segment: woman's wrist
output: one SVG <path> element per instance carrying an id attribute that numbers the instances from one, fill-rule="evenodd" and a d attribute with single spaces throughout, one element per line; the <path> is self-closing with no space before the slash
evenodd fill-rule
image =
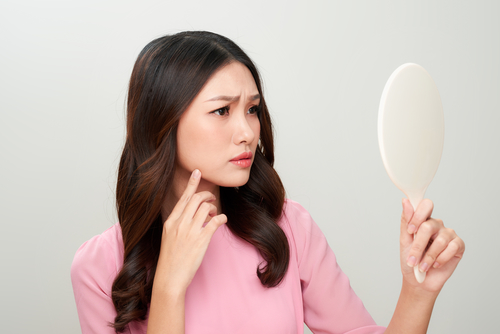
<path id="1" fill-rule="evenodd" d="M 155 281 L 153 287 L 147 331 L 148 334 L 162 334 L 166 333 L 173 334 L 183 334 L 185 326 L 184 320 L 185 296 L 186 290 L 171 288 L 165 284 L 156 284 L 160 282 Z"/>
<path id="2" fill-rule="evenodd" d="M 432 313 L 433 308 L 439 292 L 432 292 L 425 290 L 418 286 L 415 286 L 403 280 L 400 296 L 392 319 L 385 333 L 396 333 L 419 334 L 426 333 Z"/>
<path id="3" fill-rule="evenodd" d="M 157 270 L 153 283 L 152 294 L 155 294 L 171 298 L 175 300 L 176 299 L 184 298 L 189 284 L 182 283 L 175 280 L 171 280 L 173 275 L 169 275 L 165 273 L 160 274 Z"/>
<path id="4" fill-rule="evenodd" d="M 438 296 L 440 291 L 429 291 L 424 289 L 417 285 L 413 285 L 405 280 L 403 278 L 403 283 L 402 285 L 400 298 L 403 297 L 416 303 L 429 304 L 434 304 Z"/>

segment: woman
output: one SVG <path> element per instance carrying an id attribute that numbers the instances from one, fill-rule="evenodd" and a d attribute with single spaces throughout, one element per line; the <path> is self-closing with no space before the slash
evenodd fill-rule
<path id="1" fill-rule="evenodd" d="M 425 333 L 435 299 L 463 255 L 464 243 L 453 231 L 444 227 L 442 221 L 431 218 L 432 202 L 425 200 L 414 212 L 408 201 L 404 199 L 400 235 L 403 284 L 401 295 L 392 320 L 387 329 L 376 325 L 350 287 L 323 235 L 306 210 L 296 203 L 284 198 L 284 189 L 273 167 L 274 160 L 272 127 L 257 70 L 246 54 L 228 38 L 207 32 L 184 32 L 154 40 L 143 49 L 136 62 L 131 78 L 128 97 L 127 138 L 120 163 L 117 190 L 118 224 L 85 243 L 77 252 L 72 268 L 73 287 L 83 333 L 127 332 L 136 333 L 301 333 L 304 321 L 316 333 Z M 428 273 L 423 285 L 415 282 L 412 266 Z M 411 234 L 419 230 L 414 242 Z"/>

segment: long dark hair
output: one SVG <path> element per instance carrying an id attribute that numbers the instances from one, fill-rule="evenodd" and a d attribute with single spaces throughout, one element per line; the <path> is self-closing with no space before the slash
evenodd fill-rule
<path id="1" fill-rule="evenodd" d="M 151 297 L 153 282 L 160 250 L 163 223 L 161 215 L 161 207 L 171 190 L 176 163 L 176 133 L 180 117 L 210 77 L 220 68 L 232 62 L 239 62 L 246 66 L 252 74 L 261 97 L 259 117 L 261 128 L 260 137 L 248 183 L 238 188 L 220 188 L 221 209 L 228 217 L 227 227 L 237 236 L 255 246 L 265 261 L 255 270 L 263 286 L 274 287 L 281 282 L 288 268 L 289 248 L 286 236 L 277 223 L 282 213 L 285 194 L 280 178 L 273 167 L 274 159 L 273 137 L 271 120 L 263 95 L 261 83 L 257 69 L 247 55 L 232 41 L 222 36 L 207 32 L 183 32 L 153 40 L 142 50 L 137 59 L 130 80 L 127 109 L 127 136 L 120 162 L 116 195 L 118 216 L 122 231 L 124 246 L 124 263 L 112 286 L 112 298 L 117 314 L 113 326 L 117 332 L 124 332 L 129 322 L 145 320 Z"/>

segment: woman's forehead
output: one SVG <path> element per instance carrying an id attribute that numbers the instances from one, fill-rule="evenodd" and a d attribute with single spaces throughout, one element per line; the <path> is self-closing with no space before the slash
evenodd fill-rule
<path id="1" fill-rule="evenodd" d="M 232 62 L 216 71 L 209 79 L 200 92 L 198 96 L 202 101 L 235 99 L 243 95 L 247 98 L 253 99 L 260 98 L 258 89 L 254 79 L 249 69 L 244 65 L 238 62 Z"/>

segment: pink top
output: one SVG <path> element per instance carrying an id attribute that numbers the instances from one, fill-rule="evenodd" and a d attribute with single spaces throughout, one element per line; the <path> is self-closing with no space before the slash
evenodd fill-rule
<path id="1" fill-rule="evenodd" d="M 220 227 L 213 237 L 201 265 L 187 291 L 185 305 L 185 330 L 186 334 L 201 333 L 247 333 L 251 334 L 302 333 L 304 321 L 314 333 L 329 333 L 370 334 L 383 333 L 386 328 L 377 326 L 351 288 L 347 277 L 338 266 L 334 254 L 328 245 L 326 239 L 307 211 L 296 202 L 287 199 L 280 225 L 288 238 L 291 252 L 288 272 L 280 286 L 273 288 L 263 287 L 256 274 L 256 268 L 263 259 L 253 246 L 233 235 L 226 226 Z M 94 237 L 82 245 L 76 253 L 71 270 L 71 276 L 78 313 L 83 334 L 94 333 L 115 333 L 108 324 L 114 321 L 116 314 L 111 298 L 111 285 L 123 263 L 123 242 L 119 224 L 115 224 L 102 234 Z M 130 324 L 130 333 L 146 333 L 147 321 Z"/>

